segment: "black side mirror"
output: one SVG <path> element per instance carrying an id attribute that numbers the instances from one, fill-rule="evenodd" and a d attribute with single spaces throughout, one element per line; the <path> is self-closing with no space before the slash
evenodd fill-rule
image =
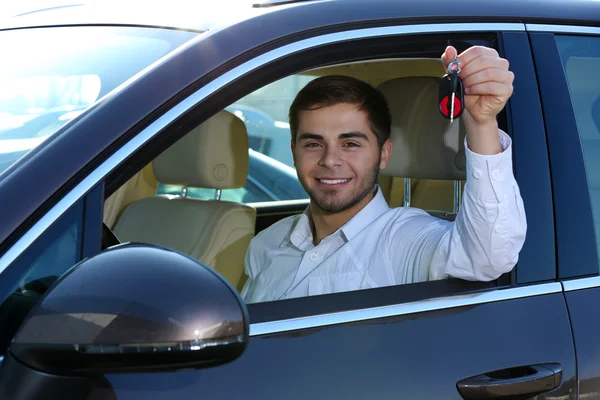
<path id="1" fill-rule="evenodd" d="M 76 265 L 52 286 L 28 316 L 13 340 L 0 370 L 0 393 L 12 399 L 49 398 L 49 391 L 56 390 L 60 398 L 68 398 L 66 392 L 77 391 L 77 397 L 91 389 L 105 373 L 146 371 L 171 371 L 183 368 L 202 368 L 231 362 L 243 354 L 248 342 L 249 332 L 248 314 L 244 303 L 234 288 L 212 269 L 185 255 L 161 247 L 143 244 L 124 244 L 109 249 Z M 20 381 L 27 385 L 21 388 L 14 384 Z"/>

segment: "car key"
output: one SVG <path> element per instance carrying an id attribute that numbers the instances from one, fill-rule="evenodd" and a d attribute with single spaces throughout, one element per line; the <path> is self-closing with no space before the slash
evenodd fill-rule
<path id="1" fill-rule="evenodd" d="M 451 124 L 454 119 L 460 117 L 464 108 L 464 90 L 462 81 L 459 76 L 460 68 L 460 61 L 456 58 L 450 62 L 447 69 L 447 74 L 442 77 L 440 81 L 439 94 L 439 110 L 444 117 L 450 119 Z"/>

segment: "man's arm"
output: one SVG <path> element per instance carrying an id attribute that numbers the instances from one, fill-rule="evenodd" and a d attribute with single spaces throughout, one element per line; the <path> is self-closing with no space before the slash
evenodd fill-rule
<path id="1" fill-rule="evenodd" d="M 517 261 L 519 252 L 525 240 L 526 220 L 522 200 L 512 170 L 512 148 L 510 138 L 498 129 L 496 116 L 505 106 L 513 91 L 514 74 L 508 70 L 509 64 L 507 60 L 500 58 L 495 49 L 476 46 L 465 51 L 458 57 L 461 63 L 460 76 L 463 82 L 465 93 L 465 109 L 463 120 L 466 129 L 467 179 L 461 208 L 452 229 L 445 233 L 434 254 L 429 273 L 429 279 L 438 279 L 450 276 L 473 280 L 492 280 L 513 268 Z M 458 53 L 450 45 L 441 57 L 445 67 Z"/>
<path id="2" fill-rule="evenodd" d="M 429 279 L 442 279 L 450 276 L 469 280 L 490 281 L 511 270 L 517 262 L 519 253 L 525 240 L 527 225 L 522 198 L 512 170 L 512 149 L 510 137 L 501 131 L 495 131 L 503 150 L 500 154 L 482 155 L 474 152 L 466 145 L 467 159 L 467 177 L 462 204 L 455 221 L 450 227 L 430 227 L 429 235 L 425 234 L 422 238 L 431 240 L 431 245 L 435 245 L 429 269 Z"/>
<path id="3" fill-rule="evenodd" d="M 390 263 L 394 266 L 394 279 L 397 284 L 419 282 L 453 277 L 467 280 L 490 281 L 511 270 L 517 262 L 519 253 L 524 243 L 527 226 L 522 198 L 512 172 L 512 150 L 510 137 L 501 131 L 496 131 L 499 142 L 503 149 L 502 153 L 491 155 L 483 155 L 475 153 L 466 146 L 468 176 L 462 203 L 455 221 L 451 222 L 432 217 L 424 211 L 416 209 L 406 209 L 403 214 L 402 223 L 394 227 L 385 245 L 389 252 Z"/>
<path id="4" fill-rule="evenodd" d="M 512 171 L 512 152 L 511 139 L 498 128 L 496 116 L 505 106 L 513 91 L 512 83 L 515 76 L 508 69 L 508 61 L 499 57 L 496 50 L 475 46 L 458 56 L 462 66 L 459 75 L 463 81 L 465 93 L 465 111 L 462 116 L 467 133 L 465 148 L 467 159 L 467 179 L 461 207 L 454 223 L 433 219 L 424 213 L 414 212 L 391 238 L 399 250 L 403 241 L 409 250 L 404 249 L 405 256 L 392 249 L 391 255 L 398 262 L 395 279 L 399 282 L 411 282 L 445 278 L 449 276 L 470 280 L 492 281 L 515 266 L 525 238 L 527 226 L 522 199 Z M 441 57 L 445 68 L 456 56 L 456 50 L 449 46 Z M 408 233 L 411 239 L 408 243 L 400 233 Z"/>

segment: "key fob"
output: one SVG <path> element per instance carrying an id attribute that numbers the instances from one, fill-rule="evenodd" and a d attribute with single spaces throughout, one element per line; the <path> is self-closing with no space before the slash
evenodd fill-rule
<path id="1" fill-rule="evenodd" d="M 452 72 L 443 76 L 440 80 L 439 93 L 439 110 L 443 117 L 451 120 L 452 108 L 452 93 L 454 93 L 454 106 L 452 119 L 456 119 L 462 115 L 464 108 L 464 90 L 462 81 L 456 72 Z"/>

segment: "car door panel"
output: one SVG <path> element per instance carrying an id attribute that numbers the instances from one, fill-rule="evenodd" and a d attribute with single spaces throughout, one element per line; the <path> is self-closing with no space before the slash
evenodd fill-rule
<path id="1" fill-rule="evenodd" d="M 525 32 L 503 32 L 501 46 L 515 76 L 513 84 L 514 92 L 506 108 L 513 134 L 512 138 L 514 155 L 513 160 L 514 170 L 524 204 L 527 221 L 527 239 L 519 255 L 519 262 L 533 265 L 544 266 L 543 271 L 539 268 L 517 268 L 516 277 L 518 283 L 526 283 L 556 278 L 556 255 L 554 251 L 556 244 L 554 232 L 554 219 L 552 190 L 545 129 L 534 62 L 528 37 Z"/>
<path id="2" fill-rule="evenodd" d="M 557 391 L 537 398 L 556 398 L 574 393 L 576 386 L 575 358 L 570 327 L 563 296 L 561 292 L 519 299 L 362 321 L 338 325 L 252 337 L 244 355 L 233 363 L 217 368 L 168 374 L 113 375 L 108 377 L 114 388 L 118 400 L 143 398 L 148 400 L 197 398 L 206 395 L 212 398 L 303 399 L 421 399 L 461 399 L 456 387 L 458 381 L 487 372 L 513 367 L 544 363 L 561 363 L 564 381 Z"/>
<path id="3" fill-rule="evenodd" d="M 579 398 L 600 398 L 600 348 L 598 334 L 600 327 L 600 316 L 596 311 L 594 305 L 600 303 L 600 278 L 590 278 L 586 280 L 565 282 L 566 298 L 570 314 L 577 357 L 579 385 Z M 578 290 L 578 287 L 590 285 L 590 288 Z"/>

